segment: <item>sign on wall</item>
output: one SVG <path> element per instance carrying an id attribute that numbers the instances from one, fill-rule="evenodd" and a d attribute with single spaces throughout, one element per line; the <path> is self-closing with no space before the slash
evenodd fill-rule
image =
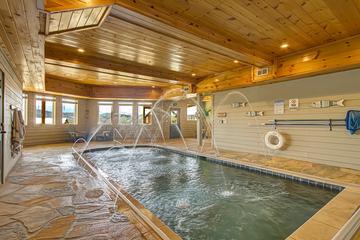
<path id="1" fill-rule="evenodd" d="M 285 106 L 284 100 L 276 100 L 274 103 L 274 114 L 277 115 L 284 114 L 284 110 Z"/>

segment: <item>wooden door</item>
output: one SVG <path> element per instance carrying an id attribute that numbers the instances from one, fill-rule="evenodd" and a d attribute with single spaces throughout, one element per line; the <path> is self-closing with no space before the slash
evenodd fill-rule
<path id="1" fill-rule="evenodd" d="M 6 132 L 5 133 L 4 124 L 4 73 L 0 70 L 0 114 L 0 169 L 0 175 L 1 183 L 4 183 L 4 151 L 3 153 L 4 145 L 4 136 Z"/>

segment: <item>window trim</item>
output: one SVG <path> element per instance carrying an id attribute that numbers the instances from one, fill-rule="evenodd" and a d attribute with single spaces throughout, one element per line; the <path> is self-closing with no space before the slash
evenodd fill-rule
<path id="1" fill-rule="evenodd" d="M 23 93 L 22 97 L 23 103 L 23 119 L 26 127 L 28 124 L 28 104 L 29 106 L 28 101 L 28 95 L 27 93 Z"/>
<path id="2" fill-rule="evenodd" d="M 113 111 L 113 101 L 98 101 L 97 113 L 98 117 L 97 124 L 111 125 L 113 123 L 111 123 Z M 100 106 L 111 106 L 110 113 L 110 123 L 104 122 L 106 123 L 101 122 L 100 119 Z"/>
<path id="3" fill-rule="evenodd" d="M 56 125 L 56 97 L 54 96 L 40 95 L 36 95 L 35 97 L 35 125 Z M 53 102 L 53 110 L 52 123 L 46 123 L 46 101 L 50 101 Z M 36 120 L 37 116 L 36 115 L 37 114 L 36 107 L 36 101 L 39 101 L 37 100 L 41 100 L 41 123 L 37 123 Z"/>
<path id="4" fill-rule="evenodd" d="M 66 103 L 70 103 L 75 104 L 75 123 L 69 123 L 69 125 L 78 125 L 78 100 L 76 99 L 66 98 L 62 98 L 61 105 L 61 124 L 64 125 L 65 125 L 65 124 L 63 120 L 63 104 Z"/>
<path id="5" fill-rule="evenodd" d="M 119 102 L 118 105 L 118 125 L 120 125 L 129 126 L 134 124 L 134 106 L 132 102 Z M 130 106 L 131 108 L 131 120 L 130 124 L 122 123 L 120 122 L 121 116 L 120 110 L 121 106 Z"/>
<path id="6" fill-rule="evenodd" d="M 197 121 L 197 110 L 198 112 L 197 108 L 198 106 L 194 104 L 187 104 L 186 107 L 186 117 L 187 121 Z M 190 107 L 196 107 L 196 111 L 194 116 L 196 117 L 193 119 L 190 118 L 189 120 L 188 109 Z"/>
<path id="7" fill-rule="evenodd" d="M 146 109 L 150 109 L 150 111 L 153 107 L 151 103 L 143 103 L 138 105 L 137 118 L 137 124 L 140 125 L 152 125 L 153 119 L 152 113 L 151 111 L 149 112 L 150 116 L 149 117 L 150 121 L 149 123 L 145 123 L 145 119 L 146 119 L 145 115 L 145 111 Z M 139 107 L 142 107 L 142 120 L 140 123 L 139 116 Z"/>

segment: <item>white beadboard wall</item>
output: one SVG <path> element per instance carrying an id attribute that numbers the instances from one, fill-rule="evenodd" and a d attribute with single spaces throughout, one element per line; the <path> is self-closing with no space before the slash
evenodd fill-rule
<path id="1" fill-rule="evenodd" d="M 60 143 L 65 142 L 70 140 L 69 127 L 61 123 L 62 114 L 62 96 L 56 96 L 56 109 L 55 113 L 56 119 L 56 125 L 49 125 L 35 124 L 35 93 L 28 93 L 28 122 L 26 128 L 26 135 L 24 143 L 24 146 L 28 146 L 45 144 L 54 143 Z M 87 104 L 87 100 L 83 99 L 78 99 L 78 125 L 74 128 L 78 131 L 87 131 L 87 118 L 86 114 Z"/>
<path id="2" fill-rule="evenodd" d="M 62 124 L 61 123 L 61 96 L 56 97 L 56 125 L 41 125 L 35 124 L 35 93 L 28 93 L 28 124 L 26 127 L 26 136 L 24 145 L 27 146 L 37 145 L 53 143 L 60 143 L 69 141 L 68 127 Z M 78 99 L 78 105 L 79 112 L 78 125 L 75 127 L 77 131 L 88 132 L 94 131 L 98 125 L 98 100 Z M 187 101 L 180 101 L 178 105 L 181 109 L 181 126 L 184 137 L 196 137 L 196 122 L 186 120 L 186 111 Z M 137 123 L 137 107 L 138 101 L 133 101 L 133 117 L 134 125 L 129 125 L 119 126 L 117 127 L 121 134 L 126 137 L 127 140 L 136 138 L 140 129 Z M 152 124 L 144 127 L 144 130 L 141 139 L 148 139 L 153 138 L 154 134 L 160 139 L 161 135 L 158 125 L 154 117 L 153 116 Z M 158 110 L 157 115 L 160 121 L 162 120 L 161 125 L 164 130 L 165 139 L 169 137 L 169 123 L 166 118 L 162 118 L 163 114 Z M 113 101 L 113 112 L 118 113 L 118 106 L 121 101 Z M 159 104 L 159 108 L 167 109 L 169 105 L 168 100 Z M 112 101 L 104 99 L 103 101 Z M 101 128 L 98 132 L 102 132 Z M 107 129 L 107 126 L 102 127 Z"/>
<path id="3" fill-rule="evenodd" d="M 274 128 L 267 126 L 256 126 L 273 119 L 344 119 L 347 111 L 352 109 L 360 110 L 360 69 L 340 72 L 269 85 L 246 88 L 232 91 L 221 92 L 214 94 L 214 132 L 216 145 L 222 149 L 254 153 L 262 153 L 278 156 L 349 168 L 360 169 L 360 133 L 351 136 L 344 127 L 335 127 L 331 132 L 327 126 L 279 126 L 278 131 L 284 135 L 287 142 L 284 149 L 275 151 L 267 149 L 264 144 L 264 134 Z M 345 98 L 345 107 L 336 107 L 317 109 L 310 106 L 313 101 L 324 100 L 337 100 Z M 285 115 L 274 115 L 274 100 L 285 100 Z M 251 105 L 244 108 L 231 108 L 231 102 L 246 101 L 239 91 L 249 99 Z M 298 110 L 289 110 L 287 101 L 291 98 L 299 98 L 300 106 Z M 245 116 L 246 111 L 251 111 L 251 107 L 257 111 L 264 111 L 265 116 L 253 118 Z M 227 124 L 220 124 L 217 116 L 219 112 L 227 112 Z"/>
<path id="4" fill-rule="evenodd" d="M 11 156 L 11 129 L 12 111 L 10 111 L 10 105 L 22 109 L 22 83 L 17 76 L 14 71 L 13 67 L 9 63 L 6 56 L 2 51 L 0 48 L 0 67 L 4 74 L 4 86 L 5 84 L 4 92 L 4 125 L 6 133 L 4 136 L 4 180 L 21 155 L 19 154 L 15 156 Z"/>

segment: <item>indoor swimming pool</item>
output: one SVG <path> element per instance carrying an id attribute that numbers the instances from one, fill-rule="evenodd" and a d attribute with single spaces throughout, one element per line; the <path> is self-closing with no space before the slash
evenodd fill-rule
<path id="1" fill-rule="evenodd" d="M 125 190 L 138 200 L 184 239 L 251 239 L 256 240 L 265 239 L 272 240 L 284 239 L 299 227 L 338 193 L 338 192 L 295 182 L 290 180 L 209 162 L 200 157 L 193 157 L 158 148 L 144 147 L 137 148 L 122 148 L 89 152 L 85 154 L 87 158 L 110 177 L 123 186 Z"/>

